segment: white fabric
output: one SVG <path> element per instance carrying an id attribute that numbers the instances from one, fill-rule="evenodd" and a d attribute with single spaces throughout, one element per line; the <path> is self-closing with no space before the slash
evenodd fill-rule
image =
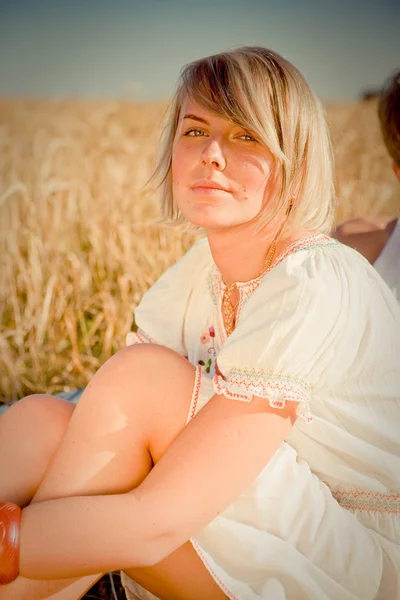
<path id="1" fill-rule="evenodd" d="M 251 401 L 253 393 L 266 399 L 272 406 L 283 406 L 287 400 L 297 400 L 300 415 L 285 442 L 247 491 L 191 541 L 219 585 L 232 600 L 400 600 L 400 306 L 373 267 L 359 253 L 321 234 L 294 243 L 261 278 L 239 284 L 240 301 L 235 332 L 227 339 L 220 311 L 224 285 L 211 255 L 207 240 L 200 241 L 145 294 L 135 313 L 139 333 L 128 333 L 127 343 L 152 340 L 168 346 L 186 356 L 197 368 L 196 384 L 200 383 L 199 393 L 194 393 L 190 418 L 217 392 L 238 401 Z M 125 577 L 126 588 L 140 589 Z"/>
<path id="2" fill-rule="evenodd" d="M 399 303 L 400 303 L 400 219 L 398 219 L 395 227 L 390 237 L 382 251 L 374 263 L 374 266 L 393 292 Z"/>

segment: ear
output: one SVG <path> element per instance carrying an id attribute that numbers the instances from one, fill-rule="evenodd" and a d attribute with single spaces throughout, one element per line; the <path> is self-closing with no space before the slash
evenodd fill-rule
<path id="1" fill-rule="evenodd" d="M 393 162 L 392 167 L 393 171 L 395 175 L 398 179 L 400 182 L 400 166 Z"/>

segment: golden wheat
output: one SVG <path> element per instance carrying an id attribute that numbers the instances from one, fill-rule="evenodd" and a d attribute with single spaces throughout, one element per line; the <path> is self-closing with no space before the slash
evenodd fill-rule
<path id="1" fill-rule="evenodd" d="M 53 393 L 84 385 L 103 362 L 124 343 L 125 334 L 131 328 L 134 309 L 143 293 L 167 267 L 178 259 L 195 240 L 193 235 L 172 230 L 158 223 L 159 214 L 157 200 L 151 187 L 142 189 L 153 169 L 165 104 L 140 105 L 124 102 L 46 102 L 2 100 L 0 104 L 0 350 L 0 401 L 10 401 L 31 392 L 45 391 Z M 375 103 L 370 102 L 327 107 L 336 155 L 336 177 L 338 198 L 337 221 L 365 214 L 398 214 L 397 187 L 379 132 Z"/>

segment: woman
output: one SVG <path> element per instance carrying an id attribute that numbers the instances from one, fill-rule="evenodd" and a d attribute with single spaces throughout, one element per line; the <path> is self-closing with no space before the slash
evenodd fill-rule
<path id="1" fill-rule="evenodd" d="M 371 600 L 378 598 L 399 598 L 400 547 L 399 501 L 400 446 L 397 433 L 400 420 L 400 310 L 393 296 L 363 256 L 325 235 L 332 227 L 333 186 L 329 138 L 321 106 L 299 72 L 278 54 L 251 46 L 196 61 L 183 70 L 172 108 L 157 174 L 161 177 L 166 217 L 204 230 L 207 234 L 144 295 L 135 315 L 139 330 L 128 335 L 128 346 L 107 361 L 90 382 L 75 410 L 58 400 L 42 396 L 23 399 L 1 417 L 1 500 L 10 502 L 15 515 L 23 505 L 20 533 L 19 578 L 5 587 L 16 599 L 25 585 L 30 598 L 40 597 L 46 583 L 27 582 L 25 578 L 50 580 L 83 577 L 82 592 L 91 580 L 88 576 L 122 568 L 128 597 L 138 597 L 137 582 L 161 599 Z"/>

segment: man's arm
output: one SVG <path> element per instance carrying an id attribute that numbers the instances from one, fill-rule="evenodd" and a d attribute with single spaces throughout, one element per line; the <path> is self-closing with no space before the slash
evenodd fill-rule
<path id="1" fill-rule="evenodd" d="M 332 231 L 331 236 L 337 239 L 342 243 L 351 247 L 359 252 L 372 264 L 376 261 L 386 244 L 396 224 L 397 219 L 392 217 L 373 217 L 369 218 L 358 218 L 347 220 L 340 224 Z"/>

